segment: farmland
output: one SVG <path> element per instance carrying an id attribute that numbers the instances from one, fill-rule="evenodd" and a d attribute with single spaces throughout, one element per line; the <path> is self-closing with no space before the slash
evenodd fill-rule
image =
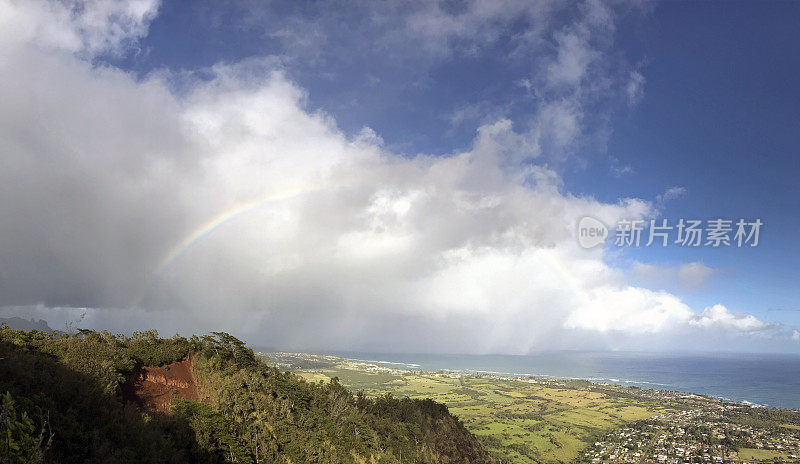
<path id="1" fill-rule="evenodd" d="M 346 387 L 372 395 L 389 394 L 414 398 L 431 398 L 448 406 L 451 412 L 458 416 L 470 431 L 481 437 L 486 447 L 505 462 L 521 463 L 550 462 L 569 462 L 577 458 L 587 446 L 621 425 L 679 409 L 680 405 L 637 394 L 629 389 L 610 385 L 598 385 L 587 382 L 532 379 L 518 379 L 484 375 L 465 375 L 456 373 L 409 371 L 329 357 L 320 357 L 313 363 L 305 362 L 305 368 L 296 369 L 302 377 L 311 382 L 327 381 L 336 376 Z M 284 358 L 287 367 L 292 365 L 292 359 Z"/>
<path id="2" fill-rule="evenodd" d="M 399 369 L 385 363 L 351 360 L 330 356 L 307 354 L 272 353 L 263 355 L 281 368 L 293 370 L 308 382 L 329 382 L 335 377 L 346 386 L 370 396 L 387 395 L 416 398 L 431 398 L 446 405 L 500 462 L 508 464 L 586 462 L 595 464 L 616 463 L 650 463 L 673 464 L 688 462 L 708 464 L 735 463 L 800 462 L 800 411 L 757 407 L 700 395 L 672 391 L 644 390 L 586 381 L 479 373 L 463 373 L 448 371 L 428 372 L 415 369 Z"/>

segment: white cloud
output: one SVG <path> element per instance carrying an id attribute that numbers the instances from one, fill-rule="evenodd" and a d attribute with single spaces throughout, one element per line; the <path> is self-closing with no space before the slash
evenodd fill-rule
<path id="1" fill-rule="evenodd" d="M 208 80 L 194 80 L 180 96 L 171 91 L 168 72 L 141 81 L 113 68 L 95 67 L 73 55 L 78 50 L 108 50 L 141 33 L 136 26 L 95 36 L 78 33 L 85 23 L 93 30 L 115 29 L 113 16 L 99 2 L 97 15 L 63 17 L 63 10 L 35 10 L 37 24 L 65 23 L 77 41 L 61 41 L 63 53 L 15 41 L 2 41 L 4 59 L 0 64 L 0 140 L 4 169 L 0 171 L 0 269 L 0 306 L 58 307 L 57 314 L 70 314 L 69 307 L 90 307 L 93 323 L 118 330 L 158 322 L 173 330 L 233 330 L 256 343 L 306 348 L 372 348 L 427 351 L 520 352 L 538 348 L 575 347 L 575 333 L 623 333 L 633 337 L 677 333 L 687 329 L 751 332 L 767 326 L 752 316 L 735 315 L 719 305 L 696 314 L 675 295 L 627 285 L 621 272 L 607 264 L 602 248 L 589 251 L 578 248 L 574 235 L 578 219 L 589 214 L 607 223 L 651 215 L 653 205 L 633 198 L 610 204 L 564 192 L 558 173 L 529 161 L 540 155 L 543 142 L 567 148 L 581 133 L 579 100 L 552 100 L 539 115 L 535 139 L 503 118 L 481 126 L 470 149 L 448 154 L 407 156 L 389 151 L 371 128 L 349 138 L 325 112 L 307 110 L 305 92 L 287 78 L 273 60 L 255 60 L 203 70 Z M 588 28 L 607 23 L 602 11 L 589 9 L 583 20 Z M 125 14 L 145 28 L 149 7 Z M 693 279 L 702 274 L 700 267 L 684 271 Z M 4 3 L 6 10 L 33 12 Z"/>
<path id="2" fill-rule="evenodd" d="M 557 43 L 557 53 L 555 58 L 546 69 L 546 76 L 548 84 L 554 87 L 564 85 L 574 86 L 580 83 L 584 77 L 590 64 L 600 55 L 586 42 L 585 38 L 576 33 L 560 32 L 555 35 L 555 39 Z"/>
<path id="3" fill-rule="evenodd" d="M 664 208 L 668 202 L 677 199 L 681 198 L 687 194 L 687 189 L 684 187 L 678 186 L 674 186 L 667 189 L 662 193 L 656 196 L 655 205 L 655 209 L 658 214 Z"/>
<path id="4" fill-rule="evenodd" d="M 633 174 L 635 172 L 632 166 L 625 164 L 621 164 L 619 159 L 615 157 L 611 156 L 609 160 L 610 167 L 609 168 L 611 175 L 616 178 L 619 178 Z"/>
<path id="5" fill-rule="evenodd" d="M 146 34 L 150 23 L 157 13 L 161 0 L 70 0 L 62 1 L 28 0 L 23 1 L 3 0 L 0 4 L 0 44 L 21 44 L 31 42 L 44 47 L 52 47 L 91 56 L 104 53 L 119 54 Z"/>
<path id="6" fill-rule="evenodd" d="M 714 329 L 731 330 L 743 332 L 751 332 L 764 330 L 771 327 L 771 325 L 762 321 L 751 315 L 743 314 L 735 314 L 731 312 L 723 305 L 717 304 L 707 308 L 701 313 L 695 316 L 689 321 L 690 325 L 700 327 L 706 329 Z"/>
<path id="7" fill-rule="evenodd" d="M 630 78 L 626 87 L 626 94 L 629 107 L 633 107 L 639 104 L 644 95 L 644 87 L 646 80 L 640 72 L 636 71 L 631 71 Z"/>
<path id="8" fill-rule="evenodd" d="M 579 153 L 583 158 L 605 150 L 610 115 L 628 100 L 630 91 L 640 96 L 643 91 L 641 74 L 632 71 L 621 55 L 613 51 L 616 16 L 636 9 L 637 1 L 609 3 L 595 0 L 577 2 L 516 0 L 446 2 L 412 1 L 357 2 L 331 4 L 323 2 L 287 14 L 270 3 L 240 0 L 230 3 L 237 13 L 228 16 L 243 17 L 241 27 L 262 31 L 282 44 L 281 53 L 297 75 L 326 73 L 325 63 L 353 63 L 353 56 L 368 57 L 360 69 L 370 82 L 375 73 L 386 72 L 379 86 L 380 98 L 368 92 L 361 97 L 383 102 L 378 104 L 406 104 L 408 87 L 426 87 L 432 85 L 431 73 L 440 64 L 467 57 L 471 59 L 490 57 L 501 62 L 523 63 L 506 76 L 498 72 L 493 87 L 510 87 L 506 93 L 492 92 L 492 103 L 443 99 L 453 125 L 468 123 L 475 128 L 521 111 L 526 115 L 514 121 L 520 136 L 527 139 L 527 145 L 551 162 L 560 162 Z M 338 78 L 351 80 L 348 74 L 353 69 L 338 69 Z M 357 100 L 348 92 L 339 104 L 348 105 Z M 510 89 L 517 86 L 526 94 L 522 98 Z M 400 79 L 405 86 L 399 90 L 391 83 Z"/>
<path id="9" fill-rule="evenodd" d="M 566 323 L 567 327 L 607 332 L 611 331 L 627 333 L 656 333 L 671 329 L 676 325 L 684 323 L 691 317 L 692 311 L 675 296 L 664 292 L 655 292 L 641 288 L 631 287 L 616 288 L 608 286 L 593 289 L 579 308 L 571 313 Z"/>
<path id="10" fill-rule="evenodd" d="M 680 198 L 685 195 L 687 191 L 684 187 L 678 186 L 674 186 L 669 188 L 663 193 L 657 196 L 656 200 L 661 204 L 670 200 Z"/>
<path id="11" fill-rule="evenodd" d="M 693 328 L 698 328 L 708 331 L 718 331 L 734 333 L 750 333 L 775 328 L 775 325 L 764 322 L 752 315 L 732 313 L 725 306 L 718 304 L 708 307 L 698 314 L 692 312 L 690 308 L 673 295 L 663 292 L 656 292 L 634 287 L 615 289 L 606 287 L 598 290 L 587 300 L 587 304 L 571 314 L 566 326 L 603 332 L 640 333 L 654 333 L 671 332 L 676 336 Z"/>
<path id="12" fill-rule="evenodd" d="M 414 12 L 406 19 L 404 27 L 396 32 L 397 37 L 413 40 L 430 52 L 438 55 L 456 52 L 468 53 L 475 47 L 482 47 L 495 42 L 504 31 L 504 27 L 513 21 L 522 19 L 530 23 L 528 32 L 540 31 L 549 20 L 553 10 L 559 7 L 557 2 L 511 0 L 493 2 L 471 1 L 464 2 L 461 8 L 455 11 L 448 11 L 443 2 L 421 2 L 415 5 Z M 396 10 L 406 8 L 395 4 L 391 8 Z"/>

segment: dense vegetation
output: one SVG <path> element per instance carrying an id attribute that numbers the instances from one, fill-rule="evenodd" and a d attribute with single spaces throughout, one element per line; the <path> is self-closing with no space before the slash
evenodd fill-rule
<path id="1" fill-rule="evenodd" d="M 3 396 L 0 412 L 0 462 L 111 463 L 145 462 L 162 463 L 194 462 L 203 463 L 492 463 L 477 441 L 444 406 L 429 400 L 398 399 L 388 395 L 373 399 L 352 394 L 335 380 L 323 385 L 308 382 L 259 361 L 242 342 L 224 332 L 201 337 L 161 339 L 155 331 L 136 333 L 131 337 L 84 330 L 71 335 L 15 330 L 0 326 L 0 392 Z M 190 358 L 193 373 L 205 401 L 176 400 L 169 414 L 144 410 L 123 400 L 122 392 L 140 367 L 163 365 Z"/>

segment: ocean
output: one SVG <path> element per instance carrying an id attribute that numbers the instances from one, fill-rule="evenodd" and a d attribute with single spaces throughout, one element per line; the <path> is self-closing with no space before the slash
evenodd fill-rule
<path id="1" fill-rule="evenodd" d="M 716 354 L 710 355 L 601 352 L 573 352 L 569 351 L 516 356 L 508 355 L 455 355 L 356 353 L 350 352 L 326 353 L 347 358 L 377 362 L 398 368 L 541 376 L 559 378 L 576 378 L 599 382 L 606 382 L 649 389 L 674 390 L 709 395 L 730 400 L 772 407 L 800 409 L 800 356 L 764 354 Z"/>

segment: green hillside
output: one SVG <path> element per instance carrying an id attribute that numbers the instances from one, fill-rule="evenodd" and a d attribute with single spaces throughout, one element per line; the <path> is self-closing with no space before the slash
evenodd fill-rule
<path id="1" fill-rule="evenodd" d="M 161 339 L 154 331 L 135 334 L 131 337 L 88 331 L 63 336 L 34 331 L 27 332 L 0 326 L 0 394 L 4 394 L 0 414 L 0 463 L 186 463 L 493 463 L 479 443 L 444 406 L 429 399 L 394 398 L 390 394 L 374 398 L 352 394 L 336 380 L 323 384 L 307 382 L 292 373 L 282 372 L 257 359 L 242 342 L 223 332 L 201 337 Z M 143 373 L 151 366 L 163 366 L 157 370 L 168 375 L 171 363 L 190 364 L 189 378 L 166 379 L 150 374 L 172 400 L 169 410 L 150 409 L 141 389 L 147 378 Z M 185 389 L 196 395 L 180 397 Z"/>

